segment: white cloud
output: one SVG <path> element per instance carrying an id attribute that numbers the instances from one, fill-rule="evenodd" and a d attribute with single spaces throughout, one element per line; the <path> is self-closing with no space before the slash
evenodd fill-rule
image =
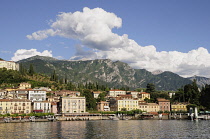
<path id="1" fill-rule="evenodd" d="M 41 56 L 47 56 L 52 57 L 52 51 L 44 50 L 43 52 L 39 52 L 35 49 L 25 50 L 27 49 L 21 49 L 17 50 L 14 54 L 14 56 L 10 59 L 13 61 L 17 61 L 28 58 L 34 56 L 38 55 Z"/>
<path id="2" fill-rule="evenodd" d="M 117 34 L 112 32 L 112 28 L 120 28 L 122 25 L 122 19 L 118 17 L 113 13 L 107 12 L 100 8 L 90 9 L 85 7 L 82 12 L 77 11 L 73 13 L 60 13 L 57 17 L 56 21 L 52 21 L 49 29 L 44 30 L 35 32 L 30 35 L 26 35 L 28 39 L 40 40 L 44 39 L 48 37 L 57 35 L 63 37 L 71 39 L 76 39 L 81 41 L 81 45 L 75 46 L 77 47 L 75 56 L 70 59 L 85 59 L 108 58 L 114 60 L 118 60 L 123 61 L 129 63 L 132 67 L 137 68 L 143 68 L 152 71 L 156 70 L 171 71 L 179 74 L 182 76 L 188 76 L 199 75 L 206 76 L 210 77 L 208 72 L 210 68 L 210 55 L 207 49 L 201 47 L 195 50 L 189 51 L 188 53 L 184 53 L 175 51 L 170 51 L 168 52 L 164 51 L 158 52 L 154 46 L 141 46 L 131 39 L 129 39 L 127 33 L 121 36 Z M 84 49 L 88 47 L 88 51 Z"/>

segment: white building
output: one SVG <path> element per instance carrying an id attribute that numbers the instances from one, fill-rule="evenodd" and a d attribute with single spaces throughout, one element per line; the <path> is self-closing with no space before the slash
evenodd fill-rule
<path id="1" fill-rule="evenodd" d="M 15 63 L 16 62 L 10 61 L 0 60 L 0 68 L 7 68 L 9 71 L 9 69 L 14 70 L 19 70 L 19 64 Z"/>
<path id="2" fill-rule="evenodd" d="M 86 98 L 84 97 L 63 97 L 61 101 L 61 112 L 64 113 L 85 113 L 86 111 Z"/>
<path id="3" fill-rule="evenodd" d="M 119 90 L 115 89 L 114 90 L 110 90 L 108 95 L 111 97 L 117 97 L 117 95 L 125 95 L 126 93 L 127 92 L 123 90 Z"/>
<path id="4" fill-rule="evenodd" d="M 37 101 L 45 101 L 46 99 L 46 91 L 44 90 L 29 90 L 28 93 L 28 99 L 32 101 L 32 102 Z"/>
<path id="5" fill-rule="evenodd" d="M 135 91 L 130 91 L 131 94 L 133 98 L 138 98 L 138 94 L 141 92 Z"/>
<path id="6" fill-rule="evenodd" d="M 94 91 L 93 93 L 93 97 L 96 98 L 98 98 L 99 94 L 103 93 L 100 91 Z"/>
<path id="7" fill-rule="evenodd" d="M 33 112 L 37 112 L 50 113 L 51 111 L 51 102 L 45 101 L 41 102 L 33 102 Z"/>

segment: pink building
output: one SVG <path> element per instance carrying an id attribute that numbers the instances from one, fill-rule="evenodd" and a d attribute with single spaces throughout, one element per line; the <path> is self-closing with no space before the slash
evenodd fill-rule
<path id="1" fill-rule="evenodd" d="M 99 102 L 97 104 L 97 110 L 100 111 L 110 111 L 109 102 L 103 101 Z"/>
<path id="2" fill-rule="evenodd" d="M 163 98 L 157 98 L 158 103 L 160 108 L 160 110 L 164 112 L 165 111 L 170 111 L 170 100 L 167 100 Z"/>
<path id="3" fill-rule="evenodd" d="M 58 110 L 57 109 L 57 102 L 51 102 L 51 112 L 55 114 L 57 114 Z"/>

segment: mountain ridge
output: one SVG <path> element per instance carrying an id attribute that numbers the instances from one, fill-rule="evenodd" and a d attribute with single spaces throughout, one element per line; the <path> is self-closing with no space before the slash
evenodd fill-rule
<path id="1" fill-rule="evenodd" d="M 79 61 L 59 60 L 54 58 L 41 56 L 35 56 L 30 58 L 18 61 L 18 63 L 21 63 L 24 67 L 29 68 L 29 64 L 33 64 L 36 72 L 51 75 L 55 69 L 57 75 L 63 78 L 67 78 L 70 81 L 76 83 L 97 82 L 101 84 L 107 85 L 111 87 L 120 87 L 124 86 L 129 87 L 134 89 L 137 88 L 145 88 L 148 83 L 154 83 L 158 91 L 159 90 L 172 90 L 174 91 L 179 88 L 183 86 L 192 82 L 190 79 L 184 78 L 174 73 L 170 72 L 163 72 L 156 75 L 144 69 L 135 69 L 131 68 L 128 64 L 120 61 L 113 61 L 109 59 L 101 59 L 91 60 Z"/>

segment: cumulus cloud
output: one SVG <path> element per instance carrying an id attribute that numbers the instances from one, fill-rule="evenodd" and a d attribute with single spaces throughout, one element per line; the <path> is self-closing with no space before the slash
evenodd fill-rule
<path id="1" fill-rule="evenodd" d="M 39 52 L 35 49 L 25 50 L 27 49 L 21 49 L 17 50 L 14 54 L 14 56 L 10 59 L 13 61 L 17 61 L 28 58 L 34 56 L 38 55 L 41 56 L 47 56 L 52 57 L 52 51 L 44 50 L 43 52 Z"/>
<path id="2" fill-rule="evenodd" d="M 122 28 L 122 19 L 118 17 L 113 13 L 108 12 L 100 8 L 88 9 L 90 8 L 85 7 L 82 12 L 78 11 L 73 13 L 60 13 L 57 17 L 56 21 L 52 21 L 50 25 L 50 29 L 47 29 L 35 32 L 30 35 L 27 35 L 27 38 L 33 40 L 41 40 L 46 38 L 50 36 L 59 36 L 71 39 L 75 39 L 81 41 L 81 45 L 76 46 L 77 53 L 71 58 L 76 60 L 81 59 L 101 59 L 106 58 L 114 60 L 118 60 L 129 63 L 131 67 L 138 68 L 143 68 L 152 71 L 156 70 L 171 71 L 179 74 L 182 76 L 190 76 L 197 75 L 208 76 L 208 72 L 210 68 L 210 55 L 207 49 L 201 47 L 195 50 L 189 51 L 188 53 L 184 53 L 176 51 L 170 51 L 168 52 L 164 51 L 158 52 L 154 46 L 142 46 L 138 44 L 133 40 L 128 38 L 127 33 L 121 36 L 117 34 L 112 32 L 113 28 Z"/>

